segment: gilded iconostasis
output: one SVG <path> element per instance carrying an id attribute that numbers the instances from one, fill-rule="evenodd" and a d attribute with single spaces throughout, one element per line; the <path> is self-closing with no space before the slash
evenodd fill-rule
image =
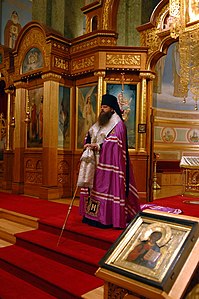
<path id="1" fill-rule="evenodd" d="M 174 42 L 168 49 L 167 55 L 160 58 L 156 65 L 156 79 L 154 82 L 153 105 L 156 112 L 156 120 L 154 130 L 154 137 L 155 151 L 160 153 L 160 157 L 163 159 L 169 160 L 172 154 L 172 159 L 180 160 L 182 155 L 191 152 L 195 146 L 199 145 L 198 113 L 198 100 L 191 91 L 190 85 L 188 88 L 188 92 L 185 96 L 180 87 L 180 67 L 179 46 L 179 42 Z"/>
<path id="2" fill-rule="evenodd" d="M 198 127 L 193 125 L 193 121 L 198 120 L 198 112 L 197 101 L 194 100 L 190 89 L 185 100 L 183 96 L 178 89 L 180 80 L 179 43 L 176 42 L 170 45 L 165 55 L 159 59 L 155 67 L 156 77 L 154 81 L 153 104 L 157 116 L 155 126 L 154 143 L 155 141 L 155 150 L 164 152 L 163 146 L 168 151 L 173 145 L 176 146 L 176 158 L 179 159 L 185 148 L 190 149 L 194 146 L 199 144 L 199 132 Z M 1 2 L 1 20 L 0 24 L 1 36 L 1 44 L 14 48 L 19 33 L 26 24 L 32 20 L 32 1 L 28 0 L 5 0 Z M 75 145 L 76 149 L 82 149 L 83 138 L 89 125 L 96 120 L 97 112 L 96 98 L 97 96 L 97 83 L 93 84 L 88 82 L 88 84 L 76 89 L 75 94 L 77 110 L 76 123 L 76 133 L 77 139 Z M 118 97 L 118 101 L 122 110 L 124 110 L 129 138 L 129 145 L 130 149 L 135 148 L 136 116 L 136 89 L 135 85 L 126 85 L 123 91 L 120 85 L 108 83 L 106 90 Z M 71 89 L 67 86 L 60 86 L 59 93 L 59 101 L 58 148 L 71 148 L 71 126 L 70 122 L 71 112 Z M 41 111 L 43 98 L 41 93 L 42 87 L 35 90 L 30 90 L 29 94 L 30 98 L 30 112 L 33 119 L 35 113 L 37 120 L 37 126 L 32 123 L 28 125 L 27 132 L 27 147 L 42 147 L 41 124 Z M 31 70 L 36 58 L 38 62 L 37 69 L 42 68 L 43 64 L 40 50 L 32 47 L 26 55 L 22 68 L 22 73 L 26 74 Z M 188 6 L 187 22 L 194 22 L 198 20 L 199 11 L 196 1 L 190 0 Z M 125 1 L 121 0 L 118 8 L 118 12 L 123 12 Z M 133 7 L 131 7 L 132 20 L 129 24 L 133 25 Z M 85 1 L 83 5 L 89 5 L 94 1 Z M 120 95 L 125 103 L 120 103 Z M 0 147 L 4 146 L 3 140 L 1 140 Z M 121 36 L 117 39 L 121 44 Z M 153 2 L 154 8 L 158 1 Z M 134 41 L 128 35 L 128 40 Z M 85 25 L 82 21 L 82 30 Z M 32 109 L 36 106 L 36 112 Z M 136 36 L 139 37 L 139 31 Z"/>

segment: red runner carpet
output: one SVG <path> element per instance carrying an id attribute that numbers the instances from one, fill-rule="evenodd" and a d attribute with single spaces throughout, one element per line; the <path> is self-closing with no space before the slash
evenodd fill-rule
<path id="1" fill-rule="evenodd" d="M 59 246 L 57 246 L 58 239 L 68 210 L 68 205 L 48 201 L 31 197 L 0 192 L 0 208 L 39 218 L 39 228 L 35 230 L 16 234 L 16 243 L 11 246 L 0 248 L 0 299 L 20 298 L 37 299 L 49 298 L 72 299 L 81 298 L 82 294 L 103 285 L 103 281 L 95 276 L 95 272 L 98 268 L 98 262 L 104 255 L 109 248 L 120 235 L 122 230 L 95 228 L 82 223 L 81 218 L 79 214 L 78 207 L 73 206 Z M 182 196 L 175 196 L 156 200 L 152 203 L 162 206 L 181 209 L 184 215 L 199 217 L 199 206 L 185 203 L 190 198 Z"/>
<path id="2" fill-rule="evenodd" d="M 157 205 L 178 209 L 179 209 L 183 212 L 180 214 L 182 214 L 195 217 L 199 217 L 199 198 L 185 196 L 181 195 L 176 195 L 178 196 L 173 196 L 160 199 L 156 199 L 153 203 Z M 198 202 L 198 204 L 192 204 L 187 202 L 191 201 Z"/>
<path id="3" fill-rule="evenodd" d="M 111 229 L 105 230 L 89 226 L 83 223 L 77 207 L 73 206 L 64 231 L 58 247 L 57 244 L 68 209 L 68 205 L 52 202 L 31 197 L 0 192 L 0 208 L 39 218 L 39 229 L 16 234 L 16 243 L 11 246 L 0 248 L 0 298 L 3 299 L 27 299 L 53 298 L 70 299 L 82 298 L 81 296 L 91 290 L 103 285 L 103 281 L 95 276 L 99 261 L 120 234 L 122 230 L 117 230 Z"/>

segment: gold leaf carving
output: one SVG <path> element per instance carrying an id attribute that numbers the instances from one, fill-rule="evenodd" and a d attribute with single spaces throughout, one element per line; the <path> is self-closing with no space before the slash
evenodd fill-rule
<path id="1" fill-rule="evenodd" d="M 22 42 L 18 52 L 18 56 L 16 56 L 15 61 L 16 70 L 18 70 L 14 73 L 18 73 L 20 72 L 20 68 L 23 62 L 24 58 L 24 57 L 29 49 L 35 46 L 36 47 L 40 49 L 43 53 L 45 52 L 46 40 L 44 35 L 42 31 L 38 29 L 34 29 L 32 30 L 26 34 Z M 44 54 L 45 64 L 46 66 L 48 63 L 47 59 Z"/>
<path id="2" fill-rule="evenodd" d="M 104 5 L 103 18 L 103 26 L 102 24 L 103 29 L 107 30 L 110 28 L 108 28 L 109 12 L 112 0 L 106 0 Z"/>
<path id="3" fill-rule="evenodd" d="M 79 70 L 87 68 L 94 66 L 94 61 L 95 59 L 94 54 L 93 56 L 80 59 L 76 60 L 72 62 L 72 71 Z"/>
<path id="4" fill-rule="evenodd" d="M 155 29 L 151 29 L 146 31 L 141 34 L 141 45 L 144 46 L 149 47 L 148 53 L 151 54 L 155 51 L 157 51 L 158 50 L 160 46 L 161 40 L 157 34 L 159 30 Z"/>
<path id="5" fill-rule="evenodd" d="M 69 48 L 63 44 L 62 43 L 54 42 L 53 44 L 53 48 L 56 48 L 61 50 L 65 52 L 68 52 L 69 50 Z"/>
<path id="6" fill-rule="evenodd" d="M 42 79 L 51 79 L 49 78 L 53 79 L 51 78 L 58 80 L 62 79 L 61 78 L 61 76 L 57 74 L 50 72 L 52 73 L 47 73 L 42 75 Z"/>
<path id="7" fill-rule="evenodd" d="M 141 55 L 136 55 L 120 54 L 113 55 L 111 54 L 107 54 L 106 57 L 106 64 L 109 65 L 123 65 L 136 66 L 140 66 L 141 64 Z"/>
<path id="8" fill-rule="evenodd" d="M 69 68 L 68 61 L 65 60 L 57 57 L 54 57 L 54 66 L 58 68 L 65 69 L 63 70 L 68 70 Z"/>
<path id="9" fill-rule="evenodd" d="M 142 32 L 141 33 L 141 46 L 148 47 L 149 60 L 150 60 L 150 56 L 154 54 L 154 52 L 158 51 L 160 49 L 162 41 L 162 38 L 160 38 L 159 33 L 163 31 L 163 23 L 164 21 L 162 16 L 166 17 L 165 16 L 166 14 L 169 9 L 169 4 L 163 7 L 163 8 L 156 18 L 154 27 L 149 29 Z"/>
<path id="10" fill-rule="evenodd" d="M 82 40 L 77 44 L 72 46 L 71 49 L 71 53 L 75 53 L 96 47 L 96 46 L 105 45 L 116 45 L 116 40 L 115 35 L 110 37 L 111 36 L 104 36 L 105 34 L 104 32 L 103 36 L 100 36 L 100 34 L 96 37 L 91 40 L 87 40 L 87 41 Z"/>

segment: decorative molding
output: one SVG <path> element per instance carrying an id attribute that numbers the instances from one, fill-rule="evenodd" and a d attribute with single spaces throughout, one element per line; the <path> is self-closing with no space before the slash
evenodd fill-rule
<path id="1" fill-rule="evenodd" d="M 155 16 L 154 21 L 149 28 L 140 32 L 141 36 L 140 35 L 140 40 L 141 46 L 148 47 L 148 60 L 147 58 L 148 63 L 147 64 L 151 61 L 151 57 L 153 56 L 155 52 L 162 52 L 162 51 L 161 47 L 164 39 L 168 39 L 168 36 L 170 36 L 170 31 L 163 28 L 163 23 L 164 19 L 163 18 L 169 9 L 169 4 L 166 4 L 159 13 Z"/>
<path id="2" fill-rule="evenodd" d="M 147 72 L 145 72 L 147 73 L 143 72 L 139 74 L 140 78 L 154 80 L 155 79 L 155 75 L 151 73 Z"/>
<path id="3" fill-rule="evenodd" d="M 26 169 L 34 169 L 34 167 L 35 169 L 34 164 L 32 159 L 30 159 L 26 161 Z"/>
<path id="4" fill-rule="evenodd" d="M 103 0 L 95 0 L 97 1 L 93 1 L 93 3 L 91 3 L 85 6 L 81 9 L 84 13 L 86 13 L 99 7 L 100 5 L 101 7 L 102 1 Z"/>
<path id="5" fill-rule="evenodd" d="M 34 184 L 42 184 L 42 174 L 39 172 L 32 172 L 26 171 L 25 176 L 25 183 Z"/>
<path id="6" fill-rule="evenodd" d="M 29 159 L 26 161 L 25 170 L 25 183 L 32 184 L 41 184 L 42 182 L 42 161 L 40 160 L 33 159 Z"/>
<path id="7" fill-rule="evenodd" d="M 77 71 L 83 70 L 85 69 L 92 68 L 94 65 L 95 60 L 95 56 L 93 54 L 93 56 L 81 58 L 81 59 L 74 60 L 73 59 L 71 68 L 72 72 Z"/>
<path id="8" fill-rule="evenodd" d="M 103 18 L 102 23 L 102 27 L 104 30 L 108 30 L 109 26 L 109 13 L 111 5 L 112 0 L 105 0 L 105 2 L 103 12 L 102 14 Z"/>
<path id="9" fill-rule="evenodd" d="M 63 69 L 65 70 L 69 70 L 69 64 L 67 60 L 57 57 L 54 57 L 54 66 L 57 68 Z"/>
<path id="10" fill-rule="evenodd" d="M 121 298 L 121 299 L 126 297 L 132 295 L 133 293 L 124 288 L 111 283 L 108 283 L 108 297 L 106 298 L 110 299 Z M 137 293 L 136 296 L 136 297 L 133 296 L 132 298 L 140 298 L 138 297 L 137 297 Z M 128 297 L 130 298 L 132 297 Z"/>
<path id="11" fill-rule="evenodd" d="M 85 38 L 85 41 L 83 38 L 79 43 L 72 45 L 72 46 L 70 50 L 71 54 L 87 50 L 88 49 L 96 48 L 96 47 L 101 45 L 104 46 L 104 45 L 111 46 L 116 45 L 116 39 L 115 34 L 105 33 L 101 33 L 103 34 L 98 33 L 97 36 L 93 37 L 92 38 L 92 39 Z M 111 35 L 113 36 L 110 36 Z"/>
<path id="12" fill-rule="evenodd" d="M 62 76 L 51 72 L 49 73 L 47 73 L 42 75 L 42 79 L 48 79 L 61 80 L 62 77 L 60 77 Z"/>
<path id="13" fill-rule="evenodd" d="M 115 65 L 119 66 L 117 67 L 127 65 L 131 67 L 132 68 L 140 67 L 141 65 L 141 55 L 137 54 L 106 54 L 106 65 L 108 66 Z"/>
<path id="14" fill-rule="evenodd" d="M 105 71 L 98 71 L 93 73 L 95 74 L 93 75 L 100 77 L 105 77 L 106 73 Z"/>
<path id="15" fill-rule="evenodd" d="M 115 77 L 109 77 L 108 74 L 104 80 L 105 81 L 110 82 L 108 81 L 113 82 L 111 81 L 115 82 L 113 81 L 118 82 L 121 84 L 121 78 Z M 125 83 L 131 83 L 135 81 L 134 78 L 131 78 L 125 77 Z"/>
<path id="16" fill-rule="evenodd" d="M 54 42 L 53 41 L 52 46 L 53 48 L 64 51 L 65 52 L 69 52 L 69 48 L 62 43 Z"/>
<path id="17" fill-rule="evenodd" d="M 70 172 L 70 166 L 67 161 L 61 160 L 58 164 L 58 175 L 57 179 L 58 181 L 58 185 L 64 185 L 62 184 L 66 185 L 69 184 Z"/>
<path id="18" fill-rule="evenodd" d="M 20 74 L 21 70 L 21 67 L 24 60 L 24 58 L 26 54 L 31 48 L 36 47 L 43 53 L 46 53 L 45 49 L 46 45 L 46 40 L 45 36 L 41 30 L 37 28 L 34 28 L 28 32 L 27 33 L 22 42 L 19 48 L 17 53 L 15 55 L 15 66 L 16 70 L 15 74 Z M 49 66 L 50 64 L 49 56 L 47 55 L 43 55 L 44 61 L 45 66 Z"/>

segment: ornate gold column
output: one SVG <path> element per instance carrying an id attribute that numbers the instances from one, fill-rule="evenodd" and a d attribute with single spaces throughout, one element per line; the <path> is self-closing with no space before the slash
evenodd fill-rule
<path id="1" fill-rule="evenodd" d="M 104 78 L 106 73 L 105 71 L 97 71 L 99 72 L 95 72 L 94 75 L 98 77 L 98 91 L 97 106 L 97 114 L 99 114 L 101 102 L 102 96 L 105 92 Z"/>
<path id="2" fill-rule="evenodd" d="M 8 93 L 7 108 L 7 121 L 6 136 L 6 140 L 5 151 L 8 151 L 12 149 L 11 146 L 10 134 L 11 126 L 10 128 L 11 120 L 11 94 L 15 93 L 14 92 L 13 90 L 8 90 L 10 89 L 6 90 L 7 95 Z"/>
<path id="3" fill-rule="evenodd" d="M 58 171 L 57 167 L 58 159 L 58 154 L 57 150 L 58 144 L 58 110 L 59 88 L 59 81 L 61 80 L 61 76 L 51 73 L 42 76 L 42 79 L 44 79 L 44 89 L 43 112 L 43 142 L 42 165 L 43 163 L 42 172 L 42 186 L 40 192 L 40 198 L 48 199 L 52 199 L 59 198 L 58 177 Z"/>
<path id="4" fill-rule="evenodd" d="M 14 95 L 14 89 L 7 89 L 6 92 L 8 96 L 7 103 L 7 115 L 6 134 L 6 142 L 4 152 L 4 169 L 2 187 L 4 190 L 8 190 L 12 188 L 12 184 L 13 162 L 13 128 L 13 120 L 11 111 L 12 111 L 13 100 L 12 95 Z"/>
<path id="5" fill-rule="evenodd" d="M 154 189 L 155 186 L 158 187 L 156 174 L 156 165 L 154 161 L 154 112 L 152 106 L 153 108 L 153 80 L 155 79 L 155 75 L 151 73 L 152 74 L 148 74 L 148 89 L 147 96 L 148 94 L 147 117 L 148 120 L 147 125 L 147 141 L 146 139 L 147 145 L 147 150 L 149 154 L 147 179 L 148 179 L 147 190 L 147 197 L 148 201 L 153 201 L 153 197 Z"/>
<path id="6" fill-rule="evenodd" d="M 14 141 L 14 151 L 13 170 L 13 174 L 12 191 L 15 193 L 24 193 L 24 156 L 25 142 L 25 138 L 26 126 L 24 121 L 25 119 L 25 114 L 26 92 L 26 86 L 24 85 L 20 85 L 18 89 L 16 85 L 15 109 L 15 124 L 14 137 L 13 135 Z"/>
<path id="7" fill-rule="evenodd" d="M 146 187 L 147 201 L 152 201 L 153 191 L 153 171 L 154 173 L 153 166 L 153 142 L 152 133 L 153 127 L 152 129 L 153 124 L 151 122 L 151 116 L 150 114 L 152 105 L 153 89 L 153 82 L 151 81 L 155 79 L 155 75 L 149 72 L 143 72 L 139 74 L 142 80 L 141 83 L 140 97 L 139 112 L 139 116 L 138 125 L 139 123 L 142 127 L 142 124 L 146 126 L 145 134 L 138 131 L 138 152 L 145 153 L 146 155 L 146 178 L 147 182 Z"/>
<path id="8" fill-rule="evenodd" d="M 140 100 L 139 106 L 138 109 L 139 113 L 138 120 L 138 126 L 142 127 L 140 126 L 146 127 L 147 121 L 146 103 L 147 99 L 147 79 L 149 74 L 145 73 L 140 73 L 141 81 Z M 143 132 L 139 131 L 139 127 L 138 128 L 138 141 L 137 139 L 138 145 L 138 152 L 146 152 L 146 131 L 143 130 Z"/>

